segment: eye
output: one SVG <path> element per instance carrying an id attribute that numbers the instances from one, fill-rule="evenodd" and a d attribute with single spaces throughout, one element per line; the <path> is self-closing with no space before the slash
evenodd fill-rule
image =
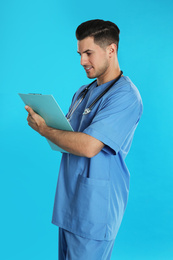
<path id="1" fill-rule="evenodd" d="M 88 57 L 89 56 L 93 53 L 87 53 Z"/>

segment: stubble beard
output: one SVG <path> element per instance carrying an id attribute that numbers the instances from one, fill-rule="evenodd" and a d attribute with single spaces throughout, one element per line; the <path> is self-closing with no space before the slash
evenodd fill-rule
<path id="1" fill-rule="evenodd" d="M 87 77 L 91 79 L 98 78 L 103 76 L 104 78 L 104 73 L 105 75 L 108 69 L 109 65 L 107 61 L 105 61 L 104 65 L 100 68 L 99 68 L 97 72 L 96 70 L 94 74 L 90 76 L 88 72 Z"/>

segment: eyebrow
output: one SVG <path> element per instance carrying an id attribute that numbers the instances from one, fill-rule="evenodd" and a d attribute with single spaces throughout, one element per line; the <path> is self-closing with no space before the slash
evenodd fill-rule
<path id="1" fill-rule="evenodd" d="M 88 49 L 83 52 L 84 53 L 88 53 L 86 52 L 94 51 L 92 50 Z M 77 52 L 78 54 L 82 54 L 78 51 Z"/>

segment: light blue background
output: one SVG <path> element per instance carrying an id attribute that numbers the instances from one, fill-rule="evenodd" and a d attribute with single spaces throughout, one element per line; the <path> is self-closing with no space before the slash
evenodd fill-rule
<path id="1" fill-rule="evenodd" d="M 126 212 L 118 234 L 113 252 L 112 259 L 123 260 L 166 260 L 173 259 L 173 187 L 172 153 L 173 141 L 173 122 L 172 118 L 173 82 L 172 76 L 173 62 L 173 54 L 172 50 L 173 42 L 173 4 L 172 0 L 158 1 L 150 0 L 94 1 L 90 1 L 20 0 L 0 0 L 0 134 L 1 138 L 0 179 L 0 259 L 7 260 L 16 259 L 20 260 L 57 259 L 58 229 L 51 222 L 52 212 L 58 172 L 61 155 L 51 150 L 46 140 L 28 127 L 26 120 L 27 114 L 24 110 L 24 106 L 17 93 L 34 93 L 53 94 L 66 113 L 73 94 L 82 84 L 90 82 L 80 64 L 80 59 L 76 53 L 77 49 L 76 40 L 74 35 L 76 27 L 83 21 L 97 18 L 114 21 L 120 28 L 121 32 L 120 36 L 119 59 L 121 68 L 133 81 L 139 89 L 143 99 L 144 107 L 144 113 L 137 129 L 131 150 L 126 161 L 131 173 L 131 183 L 129 200 Z"/>

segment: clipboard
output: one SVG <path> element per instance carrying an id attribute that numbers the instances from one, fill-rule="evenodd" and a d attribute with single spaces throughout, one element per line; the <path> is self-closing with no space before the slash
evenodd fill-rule
<path id="1" fill-rule="evenodd" d="M 26 105 L 30 106 L 33 110 L 43 118 L 48 126 L 61 130 L 74 131 L 71 126 L 58 104 L 54 98 L 53 95 L 31 94 L 23 94 L 19 93 L 19 95 L 23 101 L 25 105 Z M 62 149 L 49 140 L 47 139 L 48 142 L 50 146 L 53 150 L 58 151 L 64 153 L 68 153 L 68 152 Z"/>

